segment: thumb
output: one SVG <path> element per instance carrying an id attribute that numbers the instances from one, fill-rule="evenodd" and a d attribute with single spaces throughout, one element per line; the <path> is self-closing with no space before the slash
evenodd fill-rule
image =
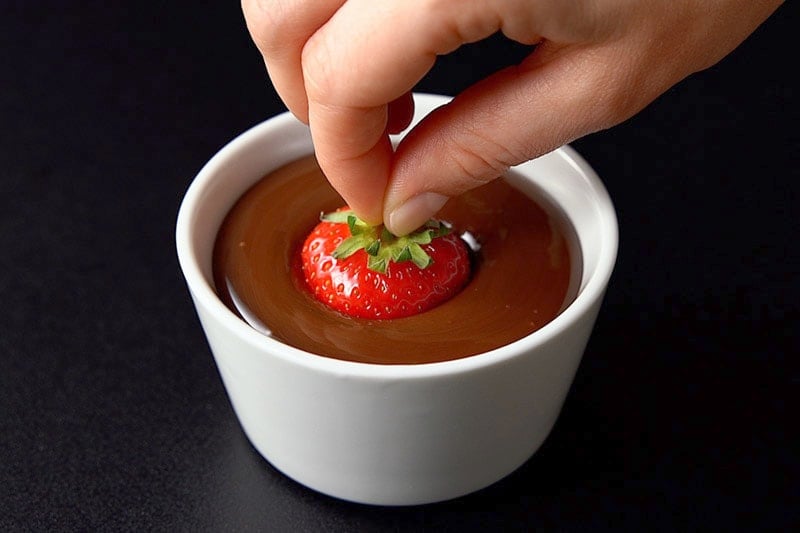
<path id="1" fill-rule="evenodd" d="M 604 61 L 601 55 L 577 50 L 567 53 L 538 49 L 523 64 L 501 71 L 469 88 L 446 105 L 433 111 L 410 132 L 397 148 L 384 199 L 384 221 L 388 229 L 396 235 L 404 235 L 416 229 L 437 212 L 449 198 L 486 183 L 504 174 L 510 167 L 544 154 L 581 136 L 622 121 L 643 107 L 650 99 L 643 94 L 651 94 L 657 91 L 631 91 L 630 80 L 620 69 L 620 76 L 614 76 L 615 61 Z M 635 100 L 619 97 L 632 92 L 642 95 Z"/>

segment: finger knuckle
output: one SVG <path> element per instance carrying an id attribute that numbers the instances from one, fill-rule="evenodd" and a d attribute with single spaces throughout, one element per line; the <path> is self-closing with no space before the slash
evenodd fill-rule
<path id="1" fill-rule="evenodd" d="M 335 66 L 335 59 L 331 45 L 325 33 L 319 33 L 312 36 L 306 43 L 302 50 L 301 59 L 303 74 L 306 85 L 306 91 L 310 99 L 321 101 L 326 100 L 335 100 L 337 84 L 337 70 Z"/>
<path id="2" fill-rule="evenodd" d="M 651 92 L 647 86 L 646 76 L 642 74 L 642 70 L 623 54 L 610 53 L 604 51 L 594 56 L 588 56 L 588 66 L 584 63 L 577 63 L 571 67 L 573 85 L 571 95 L 572 101 L 569 107 L 582 111 L 576 122 L 594 130 L 604 129 L 617 125 L 640 111 L 651 100 Z"/>
<path id="3" fill-rule="evenodd" d="M 242 0 L 242 9 L 248 29 L 258 48 L 265 54 L 269 54 L 280 49 L 285 42 L 287 35 L 291 30 L 291 9 L 287 2 L 278 0 Z"/>
<path id="4" fill-rule="evenodd" d="M 464 132 L 462 137 L 450 143 L 448 158 L 459 176 L 463 190 L 467 190 L 485 184 L 503 174 L 514 164 L 518 163 L 520 159 L 514 150 L 497 142 L 490 136 L 485 134 L 479 129 L 469 129 Z"/>

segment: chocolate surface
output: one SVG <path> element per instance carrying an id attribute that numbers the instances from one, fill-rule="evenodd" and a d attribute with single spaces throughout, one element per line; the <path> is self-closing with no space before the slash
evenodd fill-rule
<path id="1" fill-rule="evenodd" d="M 317 222 L 320 212 L 332 211 L 344 204 L 340 196 L 331 188 L 311 156 L 282 167 L 258 182 L 239 199 L 221 226 L 214 251 L 214 280 L 221 299 L 251 326 L 287 344 L 320 355 L 362 362 L 394 364 L 423 363 L 455 359 L 484 352 L 520 339 L 551 321 L 575 296 L 582 268 L 575 232 L 561 211 L 543 196 L 528 197 L 501 178 L 449 201 L 438 216 L 451 223 L 459 234 L 466 232 L 478 242 L 471 282 L 452 299 L 427 312 L 407 318 L 384 320 L 351 319 L 328 309 L 308 295 L 299 268 L 299 245 Z"/>

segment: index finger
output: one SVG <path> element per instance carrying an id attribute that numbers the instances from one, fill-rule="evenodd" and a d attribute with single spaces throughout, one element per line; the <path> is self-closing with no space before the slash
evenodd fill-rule
<path id="1" fill-rule="evenodd" d="M 420 2 L 376 2 L 369 0 L 353 0 L 346 2 L 309 40 L 303 49 L 302 64 L 308 104 L 308 115 L 317 158 L 328 179 L 354 211 L 367 222 L 382 222 L 382 202 L 391 169 L 393 151 L 388 134 L 389 104 L 407 94 L 433 65 L 437 55 L 450 52 L 462 44 L 489 36 L 500 28 L 500 17 L 485 13 L 487 4 L 439 2 L 441 7 L 420 17 Z"/>

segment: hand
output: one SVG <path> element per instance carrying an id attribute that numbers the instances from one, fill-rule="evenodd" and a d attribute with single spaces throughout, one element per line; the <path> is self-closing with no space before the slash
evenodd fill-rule
<path id="1" fill-rule="evenodd" d="M 466 2 L 462 0 L 243 0 L 242 4 L 249 31 L 262 54 L 274 86 L 291 112 L 310 125 L 317 158 L 330 182 L 362 219 L 374 223 L 384 222 L 390 231 L 401 236 L 415 229 L 442 207 L 446 199 L 489 181 L 513 166 L 548 152 L 575 139 L 626 120 L 691 73 L 710 67 L 734 49 L 783 2 L 776 0 L 481 0 Z M 485 38 L 498 31 L 521 43 L 532 45 L 532 52 L 520 65 L 502 70 L 470 87 L 448 104 L 428 115 L 393 152 L 388 135 L 406 129 L 413 115 L 412 88 L 434 64 L 437 55 L 449 53 L 464 44 Z"/>

